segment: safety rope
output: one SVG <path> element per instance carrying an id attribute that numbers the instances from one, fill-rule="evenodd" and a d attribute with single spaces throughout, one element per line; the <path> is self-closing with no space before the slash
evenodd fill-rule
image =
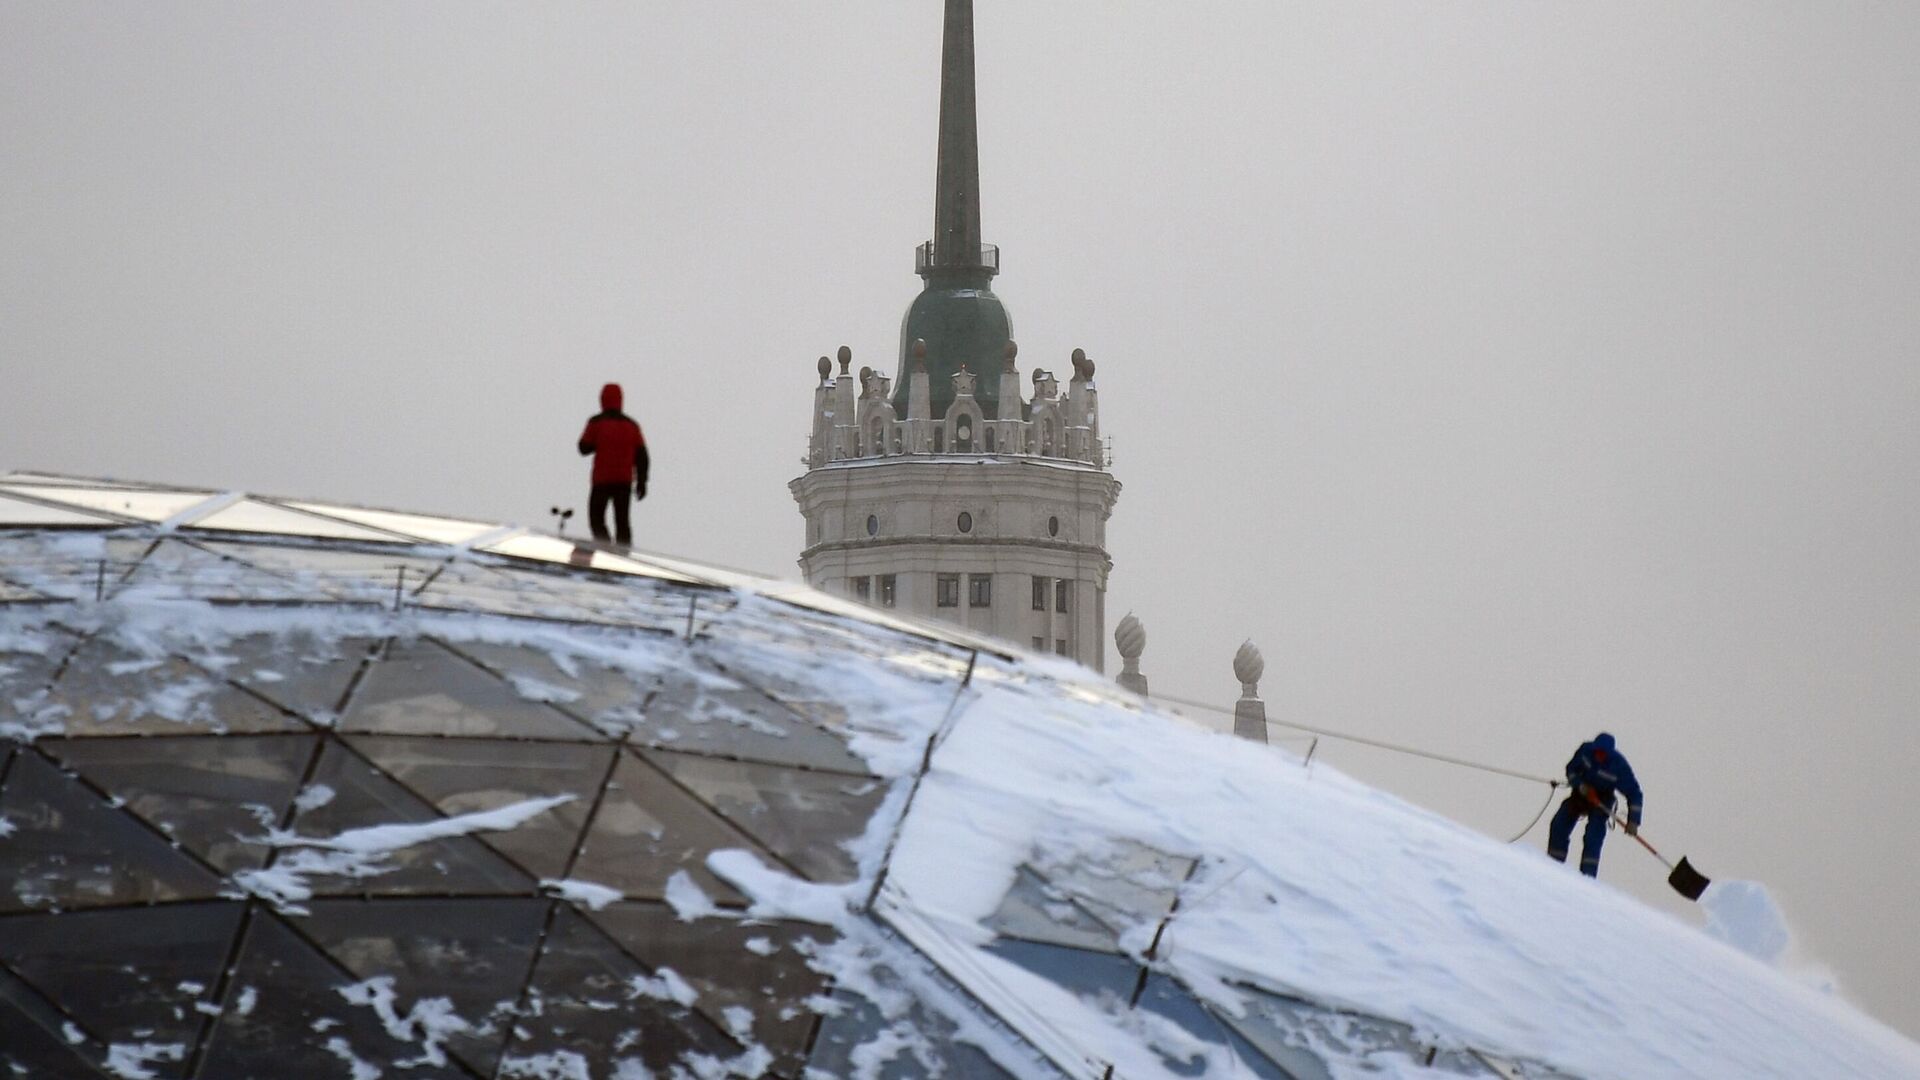
<path id="1" fill-rule="evenodd" d="M 1557 793 L 1559 781 L 1549 781 L 1549 791 L 1547 797 L 1540 810 L 1529 823 L 1529 824 L 1507 842 L 1509 844 L 1515 843 L 1524 838 L 1544 815 L 1547 809 L 1552 803 Z"/>
<path id="2" fill-rule="evenodd" d="M 1507 843 L 1514 843 L 1525 837 L 1544 815 L 1553 800 L 1562 781 L 1425 750 L 1419 748 L 1339 731 L 1295 722 L 1268 719 L 1267 723 L 1313 734 L 1318 737 L 1333 738 L 1464 768 L 1481 771 L 1549 786 L 1548 795 L 1540 810 L 1523 830 Z M 1231 716 L 1234 711 L 1200 701 L 1159 694 L 1154 699 Z"/>

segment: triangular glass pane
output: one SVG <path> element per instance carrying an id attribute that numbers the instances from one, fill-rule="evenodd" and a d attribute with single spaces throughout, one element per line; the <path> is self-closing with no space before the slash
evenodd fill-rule
<path id="1" fill-rule="evenodd" d="M 181 1075 L 206 1018 L 195 1006 L 208 1001 L 231 949 L 243 906 L 235 901 L 11 917 L 0 934 L 0 961 L 55 1003 L 92 1037 L 106 1043 L 180 1045 L 180 1057 L 155 1059 L 146 1066 L 159 1076 Z"/>
<path id="2" fill-rule="evenodd" d="M 111 526 L 119 523 L 113 519 L 81 512 L 73 509 L 51 506 L 0 495 L 0 526 Z"/>
<path id="3" fill-rule="evenodd" d="M 291 580 L 296 584 L 337 599 L 389 606 L 393 605 L 397 586 L 403 597 L 417 589 L 444 565 L 444 561 L 402 553 L 405 549 L 383 552 L 360 552 L 332 546 L 300 546 L 203 540 L 199 546 Z"/>
<path id="4" fill-rule="evenodd" d="M 236 732 L 308 731 L 306 726 L 275 708 L 178 657 L 144 657 L 97 640 L 80 647 L 50 692 L 49 703 L 65 710 L 59 719 L 66 734 L 107 735 L 144 734 L 179 735 Z"/>
<path id="5" fill-rule="evenodd" d="M 421 999 L 444 998 L 468 1028 L 450 1035 L 446 1048 L 485 1076 L 492 1075 L 512 1022 L 517 1000 L 528 978 L 551 901 L 537 898 L 511 899 L 468 898 L 452 900 L 317 901 L 298 923 L 302 930 L 359 980 L 390 976 L 400 1010 Z"/>
<path id="6" fill-rule="evenodd" d="M 436 607 L 571 621 L 614 622 L 574 603 L 556 590 L 540 588 L 529 576 L 512 575 L 491 567 L 470 563 L 453 563 L 433 578 L 428 585 L 410 598 L 410 602 L 423 607 Z"/>
<path id="7" fill-rule="evenodd" d="M 219 646 L 216 653 L 194 657 L 200 663 L 279 705 L 324 725 L 332 725 L 352 678 L 379 643 L 373 639 L 331 638 L 305 632 L 282 635 L 253 635 L 233 639 Z"/>
<path id="8" fill-rule="evenodd" d="M 353 983 L 351 976 L 268 911 L 256 908 L 248 923 L 241 955 L 230 979 L 220 1015 L 210 1035 L 197 1075 L 201 1077 L 353 1077 L 366 1074 L 351 1068 L 355 1058 L 388 1076 L 440 1077 L 460 1074 L 453 1069 L 410 1069 L 403 1073 L 391 1071 L 398 1058 L 411 1058 L 421 1049 L 417 1043 L 398 1041 L 388 1034 L 374 1009 L 347 1001 L 340 989 Z"/>
<path id="9" fill-rule="evenodd" d="M 626 655 L 638 670 L 617 669 L 592 659 L 523 646 L 494 645 L 481 642 L 461 642 L 451 647 L 501 675 L 524 699 L 552 704 L 573 716 L 589 721 L 611 737 L 620 737 L 640 719 L 640 708 L 659 676 L 681 659 L 675 655 L 661 656 L 651 651 L 631 650 Z"/>
<path id="10" fill-rule="evenodd" d="M 478 834 L 480 839 L 540 878 L 562 878 L 615 750 L 611 745 L 381 736 L 352 736 L 347 740 L 384 771 L 450 816 L 484 811 L 536 799 L 572 794 L 573 800 L 543 812 L 511 830 Z"/>
<path id="11" fill-rule="evenodd" d="M 336 601 L 338 597 L 316 584 L 304 584 L 184 541 L 167 539 L 152 548 L 120 585 L 115 594 L 191 599 L 239 599 L 265 601 Z"/>
<path id="12" fill-rule="evenodd" d="M 1071 899 L 1071 895 L 1043 880 L 1028 867 L 1023 865 L 1017 869 L 1014 882 L 996 910 L 985 922 L 988 927 L 1003 935 L 1040 942 L 1113 953 L 1121 952 L 1115 933 Z"/>
<path id="13" fill-rule="evenodd" d="M 1191 858 L 1164 853 L 1123 838 L 1093 842 L 1083 849 L 1036 852 L 1033 869 L 1051 885 L 1108 926 L 1122 932 L 1137 925 L 1153 925 L 1166 916 L 1195 863 Z"/>
<path id="14" fill-rule="evenodd" d="M 164 521 L 215 496 L 217 492 L 8 484 L 0 494 L 15 493 L 77 507 L 149 522 Z"/>
<path id="15" fill-rule="evenodd" d="M 701 1015 L 674 1000 L 664 991 L 668 981 L 626 955 L 604 933 L 565 905 L 557 913 L 531 986 L 539 1010 L 525 1010 L 515 1023 L 516 1036 L 503 1058 L 503 1074 L 538 1075 L 530 1072 L 514 1072 L 516 1062 L 527 1063 L 542 1055 L 572 1054 L 605 1067 L 592 1075 L 691 1075 L 685 1068 L 688 1055 L 702 1054 L 725 1061 L 742 1050 Z M 641 1072 L 622 1061 L 631 1061 L 652 1072 Z"/>
<path id="16" fill-rule="evenodd" d="M 887 789 L 881 781 L 739 761 L 657 751 L 639 751 L 666 770 L 673 778 L 792 866 L 816 881 L 852 881 L 858 870 L 845 845 L 861 836 Z"/>
<path id="17" fill-rule="evenodd" d="M 868 771 L 864 761 L 852 754 L 841 738 L 806 721 L 765 694 L 707 666 L 691 664 L 667 671 L 653 696 L 648 700 L 643 713 L 632 722 L 632 740 L 648 746 L 856 773 Z"/>
<path id="18" fill-rule="evenodd" d="M 284 821 L 305 770 L 317 748 L 315 736 L 268 736 L 187 737 L 166 739 L 57 739 L 42 743 L 47 751 L 168 836 L 225 873 L 261 867 L 270 853 L 263 834 Z"/>
<path id="19" fill-rule="evenodd" d="M 455 736 L 502 736 L 570 740 L 601 740 L 597 731 L 547 706 L 523 699 L 499 678 L 431 641 L 395 641 L 385 656 L 370 665 L 341 722 L 344 731 Z"/>
<path id="20" fill-rule="evenodd" d="M 21 751 L 8 766 L 4 790 L 0 790 L 0 817 L 13 827 L 0 850 L 0 910 L 74 908 L 208 898 L 219 892 L 222 882 L 123 811 L 114 808 L 75 779 L 64 775 L 31 751 Z"/>
<path id="21" fill-rule="evenodd" d="M 645 965 L 673 970 L 699 993 L 694 1007 L 738 1038 L 763 1045 L 776 1056 L 771 1070 L 778 1075 L 797 1075 L 804 1064 L 806 1043 L 815 1018 L 811 1011 L 794 1007 L 825 991 L 826 977 L 811 969 L 801 943 L 808 939 L 824 944 L 834 938 L 833 932 L 819 926 L 716 919 L 682 920 L 672 908 L 662 904 L 618 903 L 586 915 Z M 729 1012 L 745 1008 L 752 1020 L 743 1026 Z"/>
<path id="22" fill-rule="evenodd" d="M 1163 1054 L 1162 1061 L 1175 1075 L 1208 1075 L 1208 1061 L 1229 1061 L 1260 1080 L 1296 1080 L 1300 1073 L 1283 1068 L 1260 1052 L 1233 1028 L 1224 1023 L 1219 1015 L 1207 1008 L 1184 987 L 1162 974 L 1149 974 L 1136 1008 L 1157 1014 L 1180 1026 L 1194 1042 L 1182 1050 L 1190 1054 L 1202 1044 L 1210 1049 L 1203 1055 L 1196 1053 L 1191 1057 L 1177 1058 Z M 1414 1060 L 1395 1062 L 1389 1073 L 1414 1065 Z"/>
<path id="23" fill-rule="evenodd" d="M 56 1009 L 39 992 L 0 967 L 0 1076 L 14 1078 L 63 1077 L 93 1077 L 99 1074 L 81 1053 L 87 1039 L 84 1033 L 75 1033 L 70 1026 L 72 1021 Z"/>
<path id="24" fill-rule="evenodd" d="M 302 502 L 288 502 L 290 506 L 309 512 L 360 524 L 437 544 L 459 545 L 499 529 L 499 524 L 397 512 Z"/>
<path id="25" fill-rule="evenodd" d="M 249 498 L 191 523 L 187 528 L 384 542 L 405 542 L 407 538 L 341 521 L 335 518 L 314 515 Z"/>
<path id="26" fill-rule="evenodd" d="M 535 882 L 471 836 L 451 836 L 372 855 L 365 875 L 305 871 L 305 882 L 316 895 L 362 894 L 385 895 L 465 893 L 490 894 L 534 892 Z M 405 825 L 443 820 L 433 808 L 372 768 L 356 754 L 328 740 L 308 790 L 329 789 L 333 798 L 310 803 L 295 818 L 294 831 L 303 837 L 330 838 L 348 830 L 385 825 Z"/>
<path id="27" fill-rule="evenodd" d="M 620 626 L 636 626 L 684 636 L 689 614 L 697 597 L 703 611 L 713 611 L 714 600 L 703 590 L 686 590 L 643 579 L 539 569 L 510 565 L 492 568 L 499 573 L 538 593 L 572 604 L 581 620 Z"/>
<path id="28" fill-rule="evenodd" d="M 683 870 L 712 899 L 740 905 L 745 898 L 707 870 L 706 858 L 714 849 L 755 848 L 746 837 L 651 766 L 622 753 L 589 830 L 585 846 L 571 877 L 614 887 L 633 899 L 664 899 L 668 880 Z"/>

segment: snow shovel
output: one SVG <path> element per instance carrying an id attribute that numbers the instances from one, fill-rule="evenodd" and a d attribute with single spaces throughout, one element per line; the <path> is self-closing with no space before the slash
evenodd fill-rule
<path id="1" fill-rule="evenodd" d="M 1691 901 L 1697 902 L 1710 883 L 1710 879 L 1695 869 L 1684 855 L 1677 864 L 1669 861 L 1647 840 L 1635 832 L 1629 834 L 1671 871 L 1667 881 L 1676 891 Z M 1612 820 L 1624 829 L 1626 824 L 1612 807 L 1606 807 Z M 1589 795 L 1587 800 L 1599 806 Z"/>

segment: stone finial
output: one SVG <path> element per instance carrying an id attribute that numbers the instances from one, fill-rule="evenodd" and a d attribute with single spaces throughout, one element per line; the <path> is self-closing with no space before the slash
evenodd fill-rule
<path id="1" fill-rule="evenodd" d="M 1264 672 L 1264 658 L 1257 647 L 1248 639 L 1237 651 L 1233 660 L 1233 672 L 1242 684 L 1244 697 L 1258 697 L 1258 683 Z"/>
<path id="2" fill-rule="evenodd" d="M 1016 359 L 1018 352 L 1018 344 L 1010 340 L 1005 347 L 1004 353 L 1003 370 L 1011 373 L 1016 370 Z"/>
<path id="3" fill-rule="evenodd" d="M 852 357 L 852 352 L 849 346 L 841 345 L 838 350 L 837 356 L 839 364 L 839 370 L 842 375 L 848 374 Z"/>
<path id="4" fill-rule="evenodd" d="M 1258 694 L 1258 683 L 1264 672 L 1264 660 L 1256 646 L 1249 639 L 1236 652 L 1233 662 L 1234 673 L 1242 684 L 1242 693 L 1234 708 L 1234 735 L 1264 744 L 1268 741 L 1265 706 Z"/>
<path id="5" fill-rule="evenodd" d="M 1091 357 L 1085 359 L 1085 363 L 1084 367 L 1085 377 L 1090 380 L 1094 377 L 1095 371 L 1095 362 Z"/>
<path id="6" fill-rule="evenodd" d="M 826 356 L 821 356 L 816 365 L 819 377 L 823 384 L 831 377 L 832 371 L 832 361 Z"/>
<path id="7" fill-rule="evenodd" d="M 1071 352 L 1071 362 L 1076 378 L 1085 379 L 1092 378 L 1092 364 L 1083 349 L 1077 348 Z"/>
<path id="8" fill-rule="evenodd" d="M 1118 624 L 1113 635 L 1116 646 L 1123 660 L 1123 670 L 1116 680 L 1120 686 L 1144 696 L 1148 694 L 1147 678 L 1139 670 L 1139 660 L 1146 643 L 1146 633 L 1140 620 L 1130 612 Z"/>
<path id="9" fill-rule="evenodd" d="M 865 386 L 874 374 L 873 369 L 869 366 L 863 366 L 860 371 L 859 376 L 860 385 Z"/>
<path id="10" fill-rule="evenodd" d="M 927 344 L 924 338 L 917 338 L 911 343 L 910 352 L 915 362 L 915 370 L 926 371 Z"/>

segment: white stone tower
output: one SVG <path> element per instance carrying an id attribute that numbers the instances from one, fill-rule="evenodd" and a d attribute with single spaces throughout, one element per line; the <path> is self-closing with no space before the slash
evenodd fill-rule
<path id="1" fill-rule="evenodd" d="M 809 584 L 885 607 L 946 620 L 1104 670 L 1106 584 L 1111 567 L 1104 530 L 1119 491 L 1100 432 L 1094 362 L 1076 348 L 1065 390 L 1051 371 L 1033 370 L 1031 397 L 1023 397 L 1009 317 L 988 285 L 998 270 L 998 249 L 980 241 L 971 0 L 946 0 L 935 234 L 917 253 L 916 268 L 926 284 L 903 320 L 898 382 L 865 368 L 851 374 L 851 350 L 841 346 L 837 374 L 829 358 L 820 357 L 806 469 L 789 487 L 807 523 L 800 565 Z"/>

